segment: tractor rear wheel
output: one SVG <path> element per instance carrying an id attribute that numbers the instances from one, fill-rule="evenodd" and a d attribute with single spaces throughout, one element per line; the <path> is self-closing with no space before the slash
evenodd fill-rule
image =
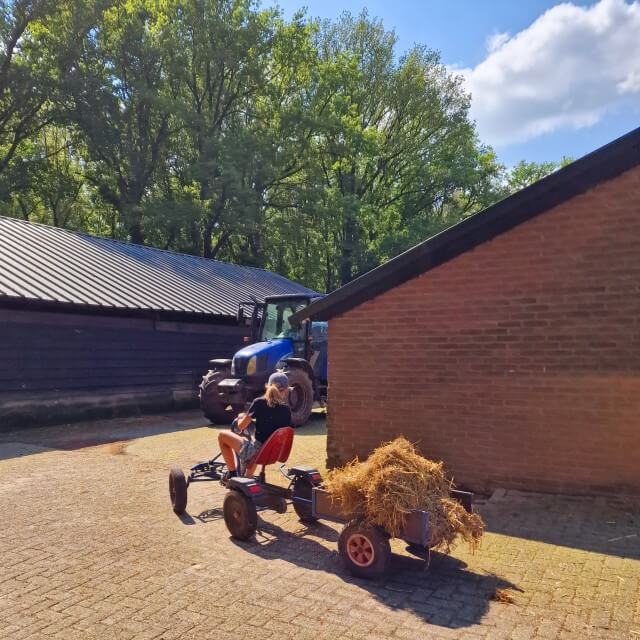
<path id="1" fill-rule="evenodd" d="M 203 378 L 199 388 L 199 392 L 200 406 L 204 414 L 213 424 L 224 425 L 230 424 L 235 416 L 233 409 L 227 409 L 227 404 L 221 400 L 218 391 L 218 385 L 220 381 L 230 376 L 230 369 L 215 369 L 209 371 Z"/>
<path id="2" fill-rule="evenodd" d="M 239 540 L 247 540 L 253 536 L 257 528 L 257 512 L 254 503 L 245 495 L 238 490 L 232 489 L 226 494 L 223 504 L 223 513 L 225 523 L 232 537 Z"/>
<path id="3" fill-rule="evenodd" d="M 290 389 L 289 402 L 292 419 L 292 426 L 296 427 L 305 424 L 308 420 L 312 411 L 314 395 L 312 382 L 308 374 L 303 369 L 293 368 L 285 372 L 289 379 L 289 385 Z"/>

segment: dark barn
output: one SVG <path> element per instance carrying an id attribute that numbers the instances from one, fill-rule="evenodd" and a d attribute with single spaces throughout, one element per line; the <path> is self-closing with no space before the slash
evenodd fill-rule
<path id="1" fill-rule="evenodd" d="M 235 321 L 238 303 L 252 296 L 261 299 L 268 295 L 309 292 L 307 288 L 267 271 L 77 233 L 0 216 L 0 429 L 94 417 L 193 406 L 197 403 L 197 387 L 211 357 L 229 357 L 241 344 L 245 331 Z"/>

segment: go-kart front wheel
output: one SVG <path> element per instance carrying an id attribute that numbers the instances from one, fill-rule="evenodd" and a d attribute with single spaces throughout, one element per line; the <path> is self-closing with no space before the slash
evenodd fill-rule
<path id="1" fill-rule="evenodd" d="M 170 472 L 169 481 L 169 488 L 170 498 L 173 510 L 176 514 L 181 515 L 185 511 L 187 504 L 187 484 L 185 476 L 182 470 L 178 467 L 173 467 Z"/>
<path id="2" fill-rule="evenodd" d="M 226 494 L 223 504 L 223 511 L 225 523 L 232 537 L 239 540 L 247 540 L 253 536 L 257 528 L 257 512 L 254 503 L 246 496 L 239 491 L 232 489 Z"/>

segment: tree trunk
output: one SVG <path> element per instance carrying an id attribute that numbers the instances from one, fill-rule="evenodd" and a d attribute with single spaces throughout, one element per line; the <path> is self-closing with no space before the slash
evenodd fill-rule
<path id="1" fill-rule="evenodd" d="M 212 239 L 213 225 L 211 220 L 206 220 L 204 225 L 203 234 L 203 256 L 206 258 L 211 258 L 212 252 Z"/>
<path id="2" fill-rule="evenodd" d="M 22 217 L 25 221 L 29 221 L 30 219 L 30 213 L 28 207 L 24 201 L 19 197 L 18 198 L 18 202 L 21 211 Z"/>
<path id="3" fill-rule="evenodd" d="M 325 255 L 326 272 L 325 275 L 325 292 L 330 293 L 333 289 L 333 280 L 332 275 L 333 277 L 331 259 L 328 249 Z"/>
<path id="4" fill-rule="evenodd" d="M 353 251 L 349 241 L 350 236 L 349 231 L 350 225 L 346 224 L 343 225 L 344 233 L 341 256 L 340 271 L 340 277 L 341 285 L 343 286 L 347 284 L 352 280 L 353 270 Z"/>
<path id="5" fill-rule="evenodd" d="M 131 218 L 128 229 L 130 237 L 132 243 L 137 244 L 144 245 L 144 235 L 141 222 L 139 215 L 138 215 Z"/>
<path id="6" fill-rule="evenodd" d="M 342 286 L 352 281 L 354 268 L 354 256 L 357 239 L 357 226 L 355 214 L 356 214 L 355 207 L 353 202 L 345 202 L 343 212 L 342 239 L 340 263 L 340 282 Z"/>
<path id="7" fill-rule="evenodd" d="M 355 192 L 356 182 L 355 168 L 350 171 L 342 175 L 340 179 L 340 186 L 343 197 L 342 245 L 341 250 L 340 273 L 341 285 L 345 285 L 351 281 L 353 277 L 354 267 L 354 255 L 358 238 L 357 214 L 359 202 Z"/>
<path id="8" fill-rule="evenodd" d="M 216 226 L 220 227 L 220 223 L 226 202 L 226 189 L 223 187 L 222 191 L 213 204 L 211 212 L 204 225 L 203 242 L 203 254 L 205 258 L 213 258 L 215 253 L 221 248 L 219 242 L 214 248 L 212 236 L 213 231 Z M 224 230 L 220 232 L 224 237 Z"/>
<path id="9" fill-rule="evenodd" d="M 129 186 L 122 180 L 119 190 L 120 195 L 118 202 L 122 221 L 128 231 L 131 243 L 143 245 L 145 240 L 142 224 L 142 214 L 140 205 L 143 195 L 143 189 L 135 185 Z"/>

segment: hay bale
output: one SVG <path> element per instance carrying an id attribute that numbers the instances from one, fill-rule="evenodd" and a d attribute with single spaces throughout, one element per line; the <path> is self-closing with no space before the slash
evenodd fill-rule
<path id="1" fill-rule="evenodd" d="M 494 593 L 491 597 L 491 599 L 497 602 L 508 604 L 514 604 L 515 600 L 514 596 L 506 589 L 496 589 Z"/>
<path id="2" fill-rule="evenodd" d="M 363 462 L 355 459 L 342 468 L 330 471 L 325 487 L 339 503 L 342 510 L 383 528 L 392 536 L 398 536 L 403 527 L 406 516 L 411 510 L 419 509 L 427 512 L 429 516 L 429 546 L 448 552 L 455 539 L 460 537 L 469 543 L 474 551 L 478 547 L 484 528 L 481 518 L 476 514 L 468 514 L 457 501 L 450 499 L 451 482 L 446 478 L 442 463 L 429 460 L 419 455 L 412 444 L 402 436 L 379 447 Z"/>

